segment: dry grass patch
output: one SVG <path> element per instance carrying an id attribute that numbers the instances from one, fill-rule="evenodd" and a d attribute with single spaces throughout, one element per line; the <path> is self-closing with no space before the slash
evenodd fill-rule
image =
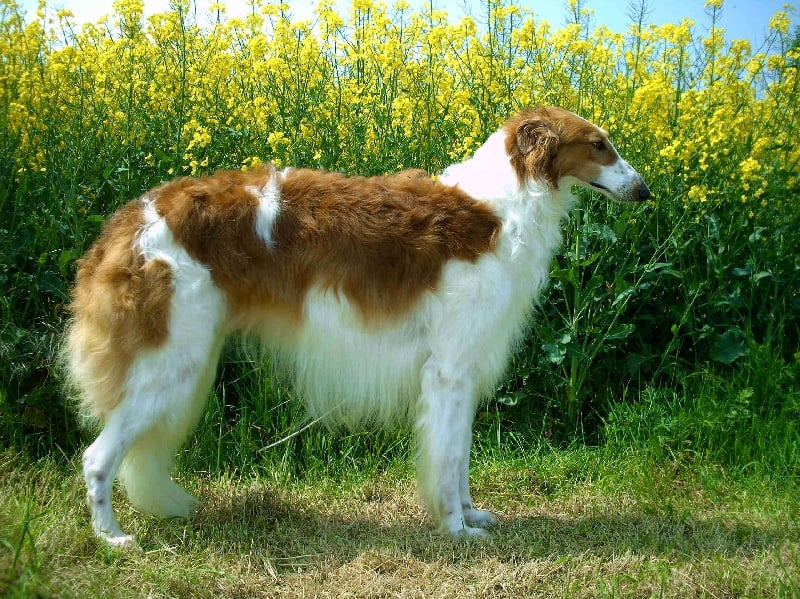
<path id="1" fill-rule="evenodd" d="M 797 501 L 785 493 L 755 495 L 731 482 L 727 495 L 712 498 L 689 476 L 660 498 L 638 487 L 625 491 L 600 479 L 577 481 L 554 480 L 547 491 L 540 484 L 544 461 L 485 464 L 476 477 L 476 498 L 496 510 L 502 521 L 492 540 L 459 542 L 436 535 L 417 504 L 410 470 L 402 465 L 385 473 L 342 481 L 330 475 L 292 482 L 216 475 L 186 481 L 204 503 L 194 520 L 161 521 L 133 512 L 120 496 L 116 507 L 123 527 L 136 533 L 144 550 L 139 554 L 111 551 L 98 544 L 91 534 L 76 462 L 60 465 L 48 460 L 32 463 L 8 451 L 3 456 L 0 481 L 0 591 L 11 596 L 103 597 L 583 597 L 609 596 L 676 597 L 796 597 L 800 572 Z"/>

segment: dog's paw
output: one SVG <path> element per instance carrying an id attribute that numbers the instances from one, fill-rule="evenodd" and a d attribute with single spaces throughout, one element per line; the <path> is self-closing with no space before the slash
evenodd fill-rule
<path id="1" fill-rule="evenodd" d="M 136 553 L 141 552 L 141 548 L 133 535 L 101 535 L 101 540 L 105 542 L 110 548 L 125 551 L 134 552 Z"/>
<path id="2" fill-rule="evenodd" d="M 492 536 L 489 532 L 483 528 L 470 525 L 465 518 L 459 518 L 444 522 L 440 528 L 441 532 L 456 539 L 485 538 Z"/>
<path id="3" fill-rule="evenodd" d="M 464 526 L 460 532 L 457 536 L 461 538 L 473 539 L 474 538 L 489 538 L 493 535 L 491 533 L 483 528 L 468 526 Z"/>
<path id="4" fill-rule="evenodd" d="M 479 509 L 472 508 L 464 510 L 464 520 L 467 525 L 471 527 L 484 528 L 490 527 L 497 524 L 497 519 L 490 511 Z"/>

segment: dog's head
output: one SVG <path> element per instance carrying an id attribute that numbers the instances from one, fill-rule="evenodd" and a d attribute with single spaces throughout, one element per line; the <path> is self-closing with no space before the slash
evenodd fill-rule
<path id="1" fill-rule="evenodd" d="M 559 107 L 541 107 L 523 111 L 506 124 L 506 150 L 522 184 L 529 179 L 544 180 L 557 190 L 561 185 L 575 184 L 598 191 L 615 200 L 622 201 L 640 201 L 650 198 L 650 192 L 642 177 L 620 156 L 610 142 L 606 131 L 573 113 Z"/>

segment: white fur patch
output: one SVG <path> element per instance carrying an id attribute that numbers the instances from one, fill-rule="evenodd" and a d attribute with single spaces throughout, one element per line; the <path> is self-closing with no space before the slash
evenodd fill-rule
<path id="1" fill-rule="evenodd" d="M 502 131 L 497 131 L 475 153 L 473 157 L 464 162 L 447 167 L 439 178 L 440 182 L 446 185 L 455 185 L 476 199 L 489 200 L 501 199 L 517 195 L 519 191 L 519 186 L 516 174 L 513 169 L 505 149 L 506 134 Z"/>
<path id="2" fill-rule="evenodd" d="M 175 243 L 174 238 L 164 219 L 158 214 L 155 204 L 155 198 L 147 195 L 142 198 L 143 206 L 143 226 L 136 238 L 135 245 L 139 252 L 149 261 L 157 258 L 167 262 L 170 266 L 174 266 L 173 254 L 175 249 L 179 249 Z"/>
<path id="3" fill-rule="evenodd" d="M 273 173 L 266 184 L 261 187 L 250 186 L 245 189 L 258 198 L 259 206 L 256 219 L 256 231 L 259 236 L 270 249 L 274 249 L 273 229 L 275 221 L 280 211 L 280 186 L 277 180 L 275 173 Z"/>
<path id="4" fill-rule="evenodd" d="M 158 215 L 150 199 L 146 197 L 144 213 L 145 224 L 137 239 L 138 248 L 147 260 L 159 259 L 171 266 L 173 281 L 173 293 L 170 310 L 167 342 L 155 349 L 142 352 L 132 365 L 127 386 L 132 390 L 127 401 L 134 401 L 142 411 L 141 418 L 172 418 L 171 414 L 163 414 L 164 396 L 169 395 L 172 402 L 190 401 L 202 370 L 210 367 L 213 371 L 215 364 L 209 365 L 210 353 L 221 343 L 223 319 L 225 315 L 225 302 L 221 292 L 214 283 L 208 267 L 192 258 L 176 240 L 163 218 Z"/>
<path id="5" fill-rule="evenodd" d="M 349 304 L 343 295 L 312 290 L 306 300 L 304 323 L 290 349 L 280 353 L 293 372 L 298 393 L 303 399 L 311 415 L 321 419 L 329 425 L 353 428 L 368 426 L 404 427 L 412 422 L 419 389 L 419 372 L 430 351 L 425 332 L 426 309 L 424 305 L 407 318 L 395 324 L 385 323 L 373 329 L 365 326 L 360 315 Z"/>

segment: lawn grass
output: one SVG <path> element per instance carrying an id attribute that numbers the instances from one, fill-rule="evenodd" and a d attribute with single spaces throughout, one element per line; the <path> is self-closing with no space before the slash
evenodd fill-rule
<path id="1" fill-rule="evenodd" d="M 201 424 L 178 457 L 176 476 L 202 503 L 194 519 L 161 520 L 135 512 L 121 493 L 115 492 L 115 510 L 123 530 L 136 534 L 142 553 L 111 550 L 92 536 L 78 452 L 52 452 L 43 457 L 12 447 L 0 451 L 0 596 L 19 597 L 389 597 L 800 597 L 800 495 L 797 491 L 800 437 L 797 432 L 798 391 L 792 370 L 773 371 L 769 389 L 783 399 L 771 412 L 744 401 L 767 389 L 748 374 L 720 380 L 708 371 L 685 379 L 682 390 L 647 387 L 609 407 L 601 439 L 560 443 L 545 430 L 534 430 L 524 408 L 490 403 L 480 411 L 475 428 L 472 481 L 476 503 L 495 512 L 501 521 L 490 540 L 455 541 L 437 534 L 416 499 L 411 443 L 404 434 L 330 432 L 316 425 L 292 436 L 306 425 L 284 388 L 253 380 L 250 364 L 233 360 L 224 374 L 238 382 L 217 384 Z M 746 358 L 753 368 L 767 359 L 753 354 Z M 272 440 L 288 439 L 270 448 Z"/>
<path id="2" fill-rule="evenodd" d="M 219 472 L 179 472 L 179 478 L 203 503 L 194 519 L 161 521 L 135 512 L 116 494 L 116 509 L 123 529 L 136 533 L 142 553 L 111 551 L 93 539 L 89 524 L 78 460 L 53 457 L 32 461 L 12 450 L 0 455 L 0 593 L 10 596 L 107 597 L 313 597 L 317 596 L 488 597 L 797 597 L 800 593 L 800 501 L 793 487 L 778 484 L 765 474 L 731 477 L 725 469 L 685 454 L 663 462 L 645 451 L 617 451 L 581 446 L 558 450 L 545 444 L 523 450 L 499 451 L 479 442 L 472 471 L 476 502 L 495 511 L 502 521 L 490 540 L 459 542 L 438 535 L 416 502 L 412 468 L 407 455 L 391 458 L 381 471 L 327 468 L 302 477 L 277 470 L 272 475 Z"/>

